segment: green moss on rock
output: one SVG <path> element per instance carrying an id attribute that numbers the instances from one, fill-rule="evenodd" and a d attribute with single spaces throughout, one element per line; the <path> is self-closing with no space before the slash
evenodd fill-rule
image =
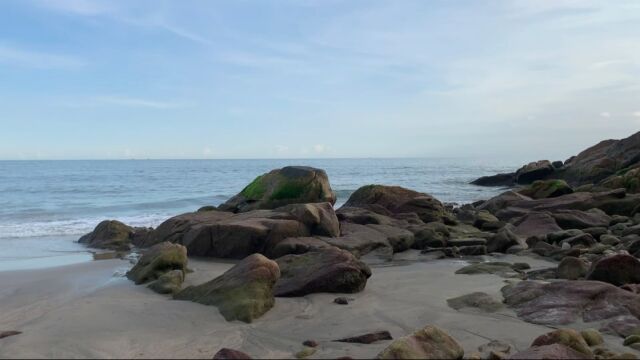
<path id="1" fill-rule="evenodd" d="M 241 191 L 241 195 L 249 199 L 259 199 L 265 194 L 266 190 L 266 186 L 264 183 L 264 174 L 257 177 L 248 185 Z"/>

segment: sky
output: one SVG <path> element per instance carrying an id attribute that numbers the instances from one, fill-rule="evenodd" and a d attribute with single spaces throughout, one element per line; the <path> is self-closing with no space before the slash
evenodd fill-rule
<path id="1" fill-rule="evenodd" d="M 174 0 L 105 1 L 101 0 L 0 0 L 0 159 L 248 158 L 417 157 L 470 157 L 562 160 L 603 139 L 627 137 L 640 129 L 640 0 L 458 0 L 270 0 Z"/>

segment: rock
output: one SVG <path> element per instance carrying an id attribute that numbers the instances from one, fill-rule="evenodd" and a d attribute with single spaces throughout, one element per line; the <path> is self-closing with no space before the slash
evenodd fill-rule
<path id="1" fill-rule="evenodd" d="M 622 316 L 640 317 L 640 296 L 603 282 L 578 280 L 574 281 L 557 281 L 545 284 L 532 281 L 523 281 L 516 284 L 507 286 L 502 289 L 505 304 L 515 309 L 519 318 L 531 323 L 547 325 L 563 325 L 575 322 L 580 319 L 587 322 L 609 319 Z"/>
<path id="2" fill-rule="evenodd" d="M 421 250 L 427 248 L 438 248 L 445 247 L 450 236 L 450 231 L 444 224 L 437 222 L 432 222 L 425 225 L 420 225 L 409 228 L 414 234 L 414 243 L 413 247 Z"/>
<path id="3" fill-rule="evenodd" d="M 430 325 L 423 329 L 419 330 L 408 336 L 396 340 L 376 356 L 379 359 L 461 359 L 464 354 L 463 348 L 450 336 L 442 330 L 434 326 Z"/>
<path id="4" fill-rule="evenodd" d="M 526 275 L 526 279 L 533 280 L 541 280 L 556 279 L 557 277 L 557 268 L 543 268 L 545 269 L 540 269 L 527 272 Z"/>
<path id="5" fill-rule="evenodd" d="M 640 342 L 640 335 L 631 335 L 627 337 L 626 337 L 623 344 L 625 346 L 629 346 L 633 344 L 638 343 Z"/>
<path id="6" fill-rule="evenodd" d="M 273 209 L 290 204 L 322 203 L 326 202 L 332 205 L 336 202 L 336 197 L 330 186 L 327 174 L 324 170 L 301 166 L 288 166 L 259 176 L 238 194 L 219 206 L 220 210 L 233 212 L 237 213 L 260 209 Z"/>
<path id="7" fill-rule="evenodd" d="M 538 346 L 532 347 L 526 350 L 518 352 L 509 357 L 509 359 L 584 359 L 591 359 L 594 357 L 590 357 L 582 353 L 576 351 L 566 346 L 559 344 L 551 344 L 553 345 Z"/>
<path id="8" fill-rule="evenodd" d="M 452 247 L 452 249 L 457 249 L 457 253 L 462 256 L 471 256 L 486 255 L 487 253 L 487 249 L 485 245 L 470 245 L 472 246 L 468 246 Z"/>
<path id="9" fill-rule="evenodd" d="M 216 353 L 213 358 L 215 360 L 248 360 L 252 359 L 250 356 L 240 351 L 227 348 L 223 348 Z"/>
<path id="10" fill-rule="evenodd" d="M 391 260 L 393 253 L 393 248 L 389 242 L 386 235 L 367 226 L 349 223 L 341 223 L 341 234 L 340 238 L 324 239 L 329 244 L 352 253 L 357 257 L 361 257 L 368 254 L 373 254 L 386 260 Z"/>
<path id="11" fill-rule="evenodd" d="M 587 211 L 573 210 L 557 210 L 552 215 L 558 225 L 564 229 L 580 229 L 598 227 L 608 227 L 612 217 L 609 216 L 601 210 L 597 209 L 591 209 Z"/>
<path id="12" fill-rule="evenodd" d="M 614 215 L 612 216 L 611 217 L 611 223 L 609 224 L 610 226 L 615 225 L 621 223 L 627 223 L 631 221 L 631 220 L 628 216 Z"/>
<path id="13" fill-rule="evenodd" d="M 334 237 L 339 235 L 340 226 L 330 203 L 316 203 L 314 204 L 299 204 L 289 205 L 273 210 L 257 210 L 239 214 L 221 211 L 209 211 L 183 214 L 169 219 L 149 234 L 145 243 L 146 246 L 165 241 L 182 244 L 187 248 L 190 256 L 200 256 L 241 259 L 254 253 L 268 253 L 271 247 L 275 247 L 279 241 L 293 237 L 308 237 L 313 235 Z"/>
<path id="14" fill-rule="evenodd" d="M 401 252 L 407 250 L 413 246 L 415 239 L 415 237 L 413 233 L 407 230 L 388 225 L 372 224 L 366 225 L 375 230 L 384 234 L 392 247 L 394 252 Z"/>
<path id="15" fill-rule="evenodd" d="M 640 260 L 630 255 L 622 254 L 615 254 L 617 255 L 608 256 L 594 262 L 586 277 L 589 280 L 594 280 L 606 282 L 618 286 L 626 284 L 631 284 L 640 283 Z"/>
<path id="16" fill-rule="evenodd" d="M 601 334 L 598 330 L 594 329 L 585 329 L 580 332 L 580 334 L 585 341 L 587 345 L 591 347 L 594 346 L 602 345 L 604 342 L 603 338 Z"/>
<path id="17" fill-rule="evenodd" d="M 597 243 L 595 239 L 589 234 L 585 233 L 580 235 L 568 238 L 561 241 L 559 245 L 564 246 L 564 244 L 570 244 L 569 248 L 578 245 L 583 245 L 587 247 L 589 247 L 596 244 Z"/>
<path id="18" fill-rule="evenodd" d="M 303 342 L 303 345 L 309 347 L 315 348 L 315 347 L 319 346 L 319 343 L 317 341 L 313 340 L 307 340 Z"/>
<path id="19" fill-rule="evenodd" d="M 519 236 L 526 238 L 534 236 L 544 236 L 544 235 L 562 230 L 557 224 L 554 218 L 548 212 L 531 212 L 514 223 L 515 227 L 514 233 Z"/>
<path id="20" fill-rule="evenodd" d="M 238 320 L 249 323 L 262 315 L 272 308 L 275 303 L 273 289 L 280 276 L 280 272 L 277 263 L 259 254 L 254 254 L 244 259 L 232 268 L 220 276 L 202 285 L 187 287 L 173 297 L 178 300 L 187 300 L 206 305 L 215 305 L 227 321 Z"/>
<path id="21" fill-rule="evenodd" d="M 18 335 L 23 333 L 19 331 L 18 331 L 0 331 L 0 339 L 8 337 Z"/>
<path id="22" fill-rule="evenodd" d="M 445 209 L 441 202 L 429 195 L 400 187 L 396 186 L 368 185 L 360 188 L 355 192 L 351 196 L 343 207 L 356 207 L 368 209 L 377 213 L 386 214 L 415 213 L 422 221 L 426 223 L 435 221 L 440 222 L 447 220 L 452 216 Z"/>
<path id="23" fill-rule="evenodd" d="M 275 296 L 302 296 L 312 293 L 322 292 L 337 293 L 355 293 L 363 290 L 371 273 L 370 268 L 347 251 L 335 249 L 330 249 L 310 252 L 299 255 L 287 255 L 276 260 L 280 269 L 281 276 L 275 287 Z"/>
<path id="24" fill-rule="evenodd" d="M 174 294 L 180 291 L 185 278 L 185 274 L 183 270 L 172 270 L 162 275 L 156 280 L 149 284 L 148 287 L 152 290 L 160 294 Z"/>
<path id="25" fill-rule="evenodd" d="M 280 241 L 270 243 L 269 246 L 265 250 L 265 255 L 270 258 L 274 259 L 291 254 L 302 254 L 313 251 L 331 248 L 334 247 L 327 242 L 328 238 L 316 237 L 294 237 L 292 238 L 287 238 Z"/>
<path id="26" fill-rule="evenodd" d="M 495 215 L 498 211 L 506 208 L 512 206 L 512 204 L 518 204 L 527 202 L 533 200 L 528 197 L 518 193 L 514 191 L 506 191 L 486 201 L 481 205 L 476 208 L 479 210 L 486 210 Z"/>
<path id="27" fill-rule="evenodd" d="M 466 238 L 462 239 L 452 239 L 447 242 L 447 245 L 450 246 L 462 247 L 465 246 L 473 246 L 486 245 L 487 241 L 485 239 L 481 238 Z"/>
<path id="28" fill-rule="evenodd" d="M 630 315 L 626 316 L 622 316 L 614 318 L 614 320 L 610 321 L 601 328 L 600 330 L 606 333 L 619 336 L 625 338 L 631 335 L 640 335 L 640 320 L 633 316 Z"/>
<path id="29" fill-rule="evenodd" d="M 335 212 L 340 222 L 345 222 L 363 225 L 372 224 L 389 225 L 393 225 L 398 221 L 390 217 L 391 213 L 387 213 L 386 216 L 364 208 L 343 206 Z"/>
<path id="30" fill-rule="evenodd" d="M 505 262 L 485 262 L 468 265 L 460 269 L 455 272 L 457 274 L 464 274 L 468 275 L 479 274 L 495 274 L 499 275 L 503 277 L 518 277 L 521 271 L 518 267 L 513 264 Z"/>
<path id="31" fill-rule="evenodd" d="M 549 243 L 558 243 L 565 239 L 582 235 L 585 233 L 581 230 L 577 229 L 569 229 L 567 230 L 563 230 L 547 234 L 546 237 Z"/>
<path id="32" fill-rule="evenodd" d="M 620 239 L 617 237 L 613 235 L 603 235 L 600 237 L 600 241 L 602 244 L 614 246 L 620 243 Z"/>
<path id="33" fill-rule="evenodd" d="M 497 223 L 500 221 L 495 216 L 488 211 L 486 210 L 481 210 L 476 213 L 473 225 L 474 226 L 478 228 L 482 228 L 484 224 L 493 223 Z"/>
<path id="34" fill-rule="evenodd" d="M 391 340 L 393 339 L 391 335 L 388 331 L 377 331 L 379 332 L 374 332 L 356 336 L 341 339 L 335 340 L 332 341 L 338 342 L 355 343 L 366 344 L 370 344 L 378 341 L 385 340 Z"/>
<path id="35" fill-rule="evenodd" d="M 94 248 L 106 249 L 118 251 L 126 251 L 130 249 L 133 242 L 139 242 L 139 238 L 145 237 L 147 233 L 151 230 L 147 228 L 137 228 L 131 227 L 121 222 L 114 220 L 106 220 L 99 223 L 93 231 L 81 237 L 78 242 Z"/>
<path id="36" fill-rule="evenodd" d="M 595 238 L 596 239 L 600 239 L 601 236 L 609 234 L 608 233 L 608 229 L 605 227 L 591 227 L 589 228 L 584 228 L 583 230 L 584 232 L 589 234 Z"/>
<path id="37" fill-rule="evenodd" d="M 187 256 L 187 250 L 184 246 L 167 242 L 163 242 L 153 246 L 146 251 L 131 270 L 127 272 L 126 276 L 138 285 L 143 284 L 158 279 L 163 275 L 174 270 L 181 271 L 184 275 L 188 261 Z"/>
<path id="38" fill-rule="evenodd" d="M 501 354 L 505 356 L 499 358 L 505 358 L 511 352 L 512 346 L 504 342 L 497 340 L 493 340 L 488 343 L 480 346 L 478 350 L 481 354 L 480 358 L 485 359 L 496 359 L 496 354 Z"/>
<path id="39" fill-rule="evenodd" d="M 585 277 L 589 268 L 589 264 L 583 260 L 575 257 L 568 256 L 563 258 L 558 266 L 557 273 L 557 277 L 561 279 L 574 280 Z"/>
<path id="40" fill-rule="evenodd" d="M 483 292 L 476 292 L 454 298 L 448 299 L 447 303 L 452 309 L 459 310 L 463 308 L 477 308 L 483 310 L 487 312 L 494 312 L 498 310 L 504 306 L 499 302 L 489 295 Z"/>
<path id="41" fill-rule="evenodd" d="M 336 297 L 333 302 L 340 305 L 348 305 L 349 303 L 349 299 L 345 297 Z"/>
<path id="42" fill-rule="evenodd" d="M 317 349 L 310 347 L 305 347 L 300 351 L 298 352 L 294 355 L 296 359 L 303 359 L 308 357 L 314 354 L 317 350 Z"/>
<path id="43" fill-rule="evenodd" d="M 593 353 L 589 346 L 578 331 L 571 329 L 559 329 L 540 336 L 534 340 L 531 346 L 542 346 L 556 344 L 560 344 L 568 347 L 576 351 L 591 357 Z"/>
<path id="44" fill-rule="evenodd" d="M 515 173 L 501 173 L 503 174 L 498 174 L 490 176 L 484 176 L 477 179 L 471 182 L 471 184 L 481 186 L 504 186 L 506 187 L 515 185 Z"/>
<path id="45" fill-rule="evenodd" d="M 599 186 L 611 189 L 624 188 L 627 192 L 632 193 L 636 193 L 640 192 L 640 168 L 637 167 L 633 169 L 626 168 L 619 171 L 615 174 L 605 179 L 600 183 L 598 184 Z"/>
<path id="46" fill-rule="evenodd" d="M 573 193 L 575 191 L 563 180 L 559 180 L 555 179 L 553 180 L 539 180 L 535 181 L 528 187 L 519 191 L 521 194 L 529 197 L 535 199 L 551 198 Z"/>
<path id="47" fill-rule="evenodd" d="M 527 249 L 528 247 L 527 243 L 520 237 L 515 233 L 515 228 L 512 224 L 508 224 L 499 230 L 498 230 L 496 234 L 487 240 L 487 250 L 489 253 L 496 252 L 505 252 L 509 248 L 515 245 L 520 245 L 523 249 Z"/>
<path id="48" fill-rule="evenodd" d="M 540 160 L 542 161 L 532 162 L 524 166 L 516 171 L 515 178 L 516 183 L 521 184 L 529 184 L 537 180 L 541 180 L 554 173 L 555 170 L 551 163 L 547 160 Z"/>

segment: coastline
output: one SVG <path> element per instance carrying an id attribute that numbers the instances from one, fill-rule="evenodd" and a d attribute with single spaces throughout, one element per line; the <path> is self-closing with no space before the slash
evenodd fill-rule
<path id="1" fill-rule="evenodd" d="M 175 301 L 166 296 L 155 294 L 144 286 L 136 286 L 121 275 L 132 265 L 128 261 L 115 259 L 83 263 L 48 269 L 0 272 L 0 283 L 4 284 L 0 300 L 0 322 L 6 330 L 17 330 L 23 333 L 3 339 L 0 354 L 2 358 L 210 358 L 223 346 L 238 349 L 256 357 L 289 358 L 302 349 L 302 342 L 310 338 L 321 344 L 312 358 L 334 358 L 342 356 L 357 358 L 372 358 L 391 341 L 382 341 L 369 345 L 338 343 L 330 340 L 387 329 L 396 339 L 429 323 L 444 327 L 469 353 L 492 339 L 500 339 L 512 344 L 518 350 L 525 350 L 539 334 L 550 331 L 549 327 L 531 324 L 517 318 L 513 311 L 505 308 L 495 313 L 484 313 L 468 309 L 457 311 L 447 306 L 446 299 L 477 291 L 483 291 L 499 297 L 500 288 L 506 283 L 495 275 L 456 275 L 455 271 L 467 263 L 460 260 L 412 261 L 373 266 L 373 275 L 363 292 L 348 295 L 355 300 L 347 307 L 332 303 L 337 294 L 318 293 L 296 298 L 277 298 L 275 307 L 262 317 L 251 324 L 225 321 L 216 308 L 185 301 Z M 190 259 L 190 267 L 195 271 L 187 277 L 186 285 L 199 284 L 219 275 L 231 267 L 234 262 Z M 554 265 L 546 260 L 505 254 L 498 261 L 527 261 L 535 269 Z M 623 347 L 613 336 L 604 335 L 608 348 L 622 351 Z"/>

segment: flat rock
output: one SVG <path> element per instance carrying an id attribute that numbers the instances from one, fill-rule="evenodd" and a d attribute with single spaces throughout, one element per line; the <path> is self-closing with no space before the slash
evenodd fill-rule
<path id="1" fill-rule="evenodd" d="M 273 289 L 280 276 L 280 271 L 277 263 L 259 254 L 254 254 L 244 259 L 232 268 L 220 276 L 202 285 L 187 287 L 173 297 L 177 300 L 187 300 L 206 305 L 216 306 L 227 321 L 238 320 L 249 323 L 262 315 L 272 308 L 275 303 Z"/>
<path id="2" fill-rule="evenodd" d="M 505 304 L 515 309 L 517 316 L 528 322 L 546 325 L 565 325 L 580 320 L 588 322 L 610 319 L 621 316 L 640 317 L 640 296 L 603 282 L 578 280 L 576 281 L 558 281 L 546 284 L 533 281 L 523 281 L 516 284 L 507 286 L 502 289 Z"/>
<path id="3" fill-rule="evenodd" d="M 558 210 L 553 212 L 552 215 L 558 225 L 564 229 L 581 229 L 599 227 L 608 227 L 611 221 L 611 217 L 599 209 L 591 209 L 587 211 L 575 210 Z"/>
<path id="4" fill-rule="evenodd" d="M 483 262 L 469 265 L 457 270 L 455 273 L 458 274 L 472 275 L 477 274 L 496 274 L 503 277 L 518 277 L 521 273 L 521 269 L 513 264 L 505 262 Z"/>
<path id="5" fill-rule="evenodd" d="M 338 342 L 355 343 L 366 344 L 370 344 L 378 341 L 385 340 L 391 340 L 393 339 L 391 335 L 388 331 L 377 331 L 379 332 L 374 332 L 356 336 L 341 339 L 335 340 L 332 341 Z"/>
<path id="6" fill-rule="evenodd" d="M 475 308 L 480 309 L 487 312 L 494 312 L 498 310 L 503 307 L 503 304 L 495 299 L 490 295 L 483 292 L 475 292 L 454 298 L 452 298 L 447 300 L 447 304 L 453 309 L 458 310 L 465 308 Z"/>
<path id="7" fill-rule="evenodd" d="M 544 235 L 562 230 L 558 225 L 550 213 L 544 212 L 531 212 L 526 215 L 514 223 L 515 227 L 514 233 L 519 236 L 526 238 L 534 236 L 544 236 Z"/>
<path id="8" fill-rule="evenodd" d="M 366 285 L 367 279 L 372 275 L 369 267 L 347 251 L 334 248 L 330 249 L 309 252 L 299 255 L 289 255 L 276 259 L 280 270 L 281 276 L 275 287 L 275 296 L 302 296 L 312 293 L 322 292 L 335 293 L 355 293 L 363 290 Z"/>

